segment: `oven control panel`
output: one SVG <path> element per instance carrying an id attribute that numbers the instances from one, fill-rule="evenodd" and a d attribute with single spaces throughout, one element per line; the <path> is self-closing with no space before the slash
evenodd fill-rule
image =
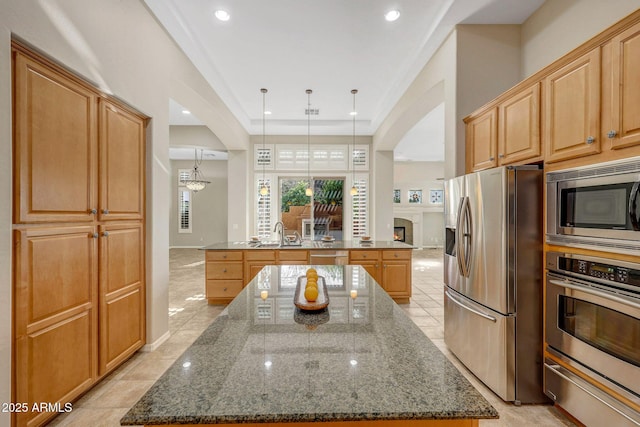
<path id="1" fill-rule="evenodd" d="M 558 257 L 557 262 L 556 269 L 569 272 L 575 273 L 579 275 L 586 276 L 621 284 L 636 286 L 640 289 L 640 266 L 636 269 L 618 266 L 611 264 L 589 260 L 565 257 Z"/>

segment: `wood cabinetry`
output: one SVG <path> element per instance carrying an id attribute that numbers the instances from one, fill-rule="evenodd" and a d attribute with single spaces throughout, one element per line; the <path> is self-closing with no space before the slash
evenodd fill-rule
<path id="1" fill-rule="evenodd" d="M 465 119 L 466 127 L 466 151 L 467 155 L 466 170 L 469 172 L 526 161 L 531 161 L 539 159 L 541 155 L 540 128 L 540 84 L 537 83 L 511 94 L 502 101 L 483 110 Z"/>
<path id="2" fill-rule="evenodd" d="M 604 123 L 603 131 L 611 141 L 611 147 L 615 149 L 624 148 L 640 144 L 640 24 L 637 24 L 613 38 L 611 45 L 612 82 L 611 87 L 611 117 L 609 123 Z"/>
<path id="3" fill-rule="evenodd" d="M 251 250 L 205 250 L 206 270 L 206 298 L 210 304 L 227 304 L 267 265 L 304 265 L 309 264 L 309 251 L 301 249 L 255 249 Z M 408 302 L 411 295 L 411 249 L 383 250 L 373 249 L 349 249 L 349 264 L 360 265 L 399 303 Z M 385 274 L 385 264 L 388 269 Z"/>
<path id="4" fill-rule="evenodd" d="M 545 90 L 545 121 L 544 129 L 546 153 L 545 162 L 553 162 L 598 153 L 601 146 L 599 135 L 600 113 L 600 49 L 599 47 L 572 62 L 562 67 L 545 78 L 543 82 Z"/>
<path id="5" fill-rule="evenodd" d="M 145 119 L 114 100 L 106 98 L 90 85 L 53 63 L 34 54 L 17 42 L 12 48 L 14 88 L 14 207 L 14 319 L 14 401 L 31 404 L 37 402 L 65 403 L 73 400 L 138 350 L 145 343 L 145 266 L 144 235 Z M 40 425 L 57 413 L 28 412 L 15 415 L 16 425 Z"/>
<path id="6" fill-rule="evenodd" d="M 473 171 L 495 167 L 497 164 L 496 156 L 497 140 L 497 109 L 494 107 L 482 112 L 475 116 L 466 120 L 466 167 L 467 171 Z"/>
<path id="7" fill-rule="evenodd" d="M 351 250 L 349 253 L 349 264 L 362 266 L 367 272 L 370 275 L 380 284 L 382 280 L 381 273 L 381 256 L 379 250 L 368 250 Z"/>
<path id="8" fill-rule="evenodd" d="M 225 304 L 230 302 L 242 289 L 244 285 L 244 274 L 243 251 L 238 250 L 236 251 L 206 251 L 205 259 L 206 263 L 205 267 L 206 283 L 206 296 L 210 304 Z"/>
<path id="9" fill-rule="evenodd" d="M 541 154 L 540 127 L 540 83 L 535 84 L 517 92 L 499 104 L 498 125 L 498 165 L 504 165 L 538 158 Z"/>
<path id="10" fill-rule="evenodd" d="M 393 298 L 397 301 L 408 303 L 411 295 L 411 251 L 407 250 L 382 250 L 382 278 L 381 285 L 389 294 Z"/>

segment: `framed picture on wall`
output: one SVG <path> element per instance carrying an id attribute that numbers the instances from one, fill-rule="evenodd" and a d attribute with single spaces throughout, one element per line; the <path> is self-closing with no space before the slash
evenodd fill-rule
<path id="1" fill-rule="evenodd" d="M 394 193 L 393 202 L 396 203 L 401 203 L 401 190 L 399 189 L 394 189 Z"/>
<path id="2" fill-rule="evenodd" d="M 443 202 L 443 190 L 436 189 L 432 189 L 431 191 L 430 189 L 430 197 L 429 199 L 431 204 L 442 204 Z"/>
<path id="3" fill-rule="evenodd" d="M 422 203 L 422 190 L 409 190 L 408 195 L 409 203 Z"/>

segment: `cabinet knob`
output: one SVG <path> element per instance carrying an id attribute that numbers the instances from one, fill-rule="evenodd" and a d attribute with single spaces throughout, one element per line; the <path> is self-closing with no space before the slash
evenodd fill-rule
<path id="1" fill-rule="evenodd" d="M 376 262 L 375 267 L 375 268 L 379 268 L 377 267 L 379 266 Z"/>
<path id="2" fill-rule="evenodd" d="M 97 214 L 97 209 L 93 208 L 95 209 L 91 209 L 90 212 L 90 213 L 94 215 Z"/>
<path id="3" fill-rule="evenodd" d="M 106 237 L 110 236 L 109 235 L 109 233 L 110 232 L 107 231 L 103 232 L 103 236 Z"/>
<path id="4" fill-rule="evenodd" d="M 227 291 L 227 287 L 224 287 L 223 290 L 225 293 Z"/>
<path id="5" fill-rule="evenodd" d="M 394 253 L 394 257 L 397 258 L 398 256 L 398 254 L 396 253 Z"/>
<path id="6" fill-rule="evenodd" d="M 498 157 L 500 158 L 504 158 L 504 154 L 499 154 Z"/>
<path id="7" fill-rule="evenodd" d="M 607 137 L 610 139 L 612 139 L 616 137 L 617 136 L 617 132 L 615 130 L 611 130 L 607 133 Z"/>
<path id="8" fill-rule="evenodd" d="M 98 233 L 94 233 L 89 237 L 91 237 L 95 239 L 99 237 L 99 234 Z"/>
<path id="9" fill-rule="evenodd" d="M 226 267 L 224 270 L 223 268 L 223 272 L 226 273 L 227 271 Z"/>
<path id="10" fill-rule="evenodd" d="M 589 145 L 595 142 L 595 138 L 592 136 L 588 136 L 586 140 L 586 144 L 590 144 Z"/>
<path id="11" fill-rule="evenodd" d="M 226 259 L 227 257 L 227 255 L 223 255 L 223 259 Z"/>
<path id="12" fill-rule="evenodd" d="M 107 209 L 103 209 L 102 212 L 102 214 L 106 215 L 109 214 L 109 210 Z"/>
<path id="13" fill-rule="evenodd" d="M 363 258 L 367 258 L 367 255 L 365 254 L 364 253 Z"/>
<path id="14" fill-rule="evenodd" d="M 495 159 L 492 155 L 489 159 L 489 161 L 494 161 Z"/>

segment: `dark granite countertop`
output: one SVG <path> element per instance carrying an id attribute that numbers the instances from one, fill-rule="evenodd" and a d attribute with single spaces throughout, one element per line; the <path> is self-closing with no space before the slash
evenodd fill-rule
<path id="1" fill-rule="evenodd" d="M 329 294 L 329 306 L 321 312 L 304 312 L 294 307 L 293 298 L 298 277 L 306 272 L 306 266 L 266 266 L 242 291 L 121 420 L 122 425 L 290 422 L 368 420 L 423 420 L 485 418 L 497 418 L 497 412 L 434 345 L 375 281 L 359 266 L 332 266 L 316 266 L 320 276 L 325 277 Z M 269 293 L 264 302 L 260 295 L 263 290 Z M 350 290 L 358 291 L 355 300 L 350 297 Z"/>
<path id="2" fill-rule="evenodd" d="M 273 242 L 264 242 L 260 244 L 248 241 L 224 242 L 216 243 L 200 248 L 204 250 L 220 250 L 271 249 L 301 250 L 318 249 L 408 249 L 413 249 L 413 246 L 402 242 L 394 241 L 376 241 L 362 242 L 358 240 L 353 240 L 326 242 L 319 240 L 304 240 L 301 245 L 287 245 L 279 246 Z"/>

